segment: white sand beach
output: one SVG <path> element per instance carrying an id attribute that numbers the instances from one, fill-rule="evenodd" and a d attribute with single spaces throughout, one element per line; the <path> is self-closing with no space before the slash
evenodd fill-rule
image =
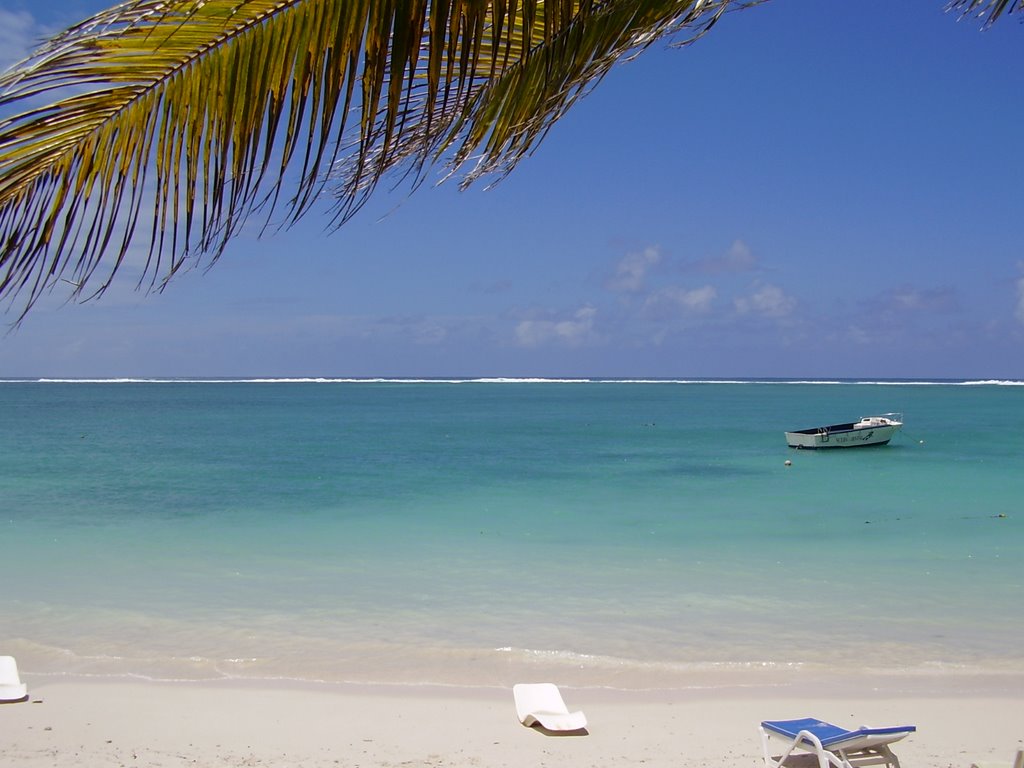
<path id="1" fill-rule="evenodd" d="M 290 687 L 251 683 L 186 684 L 29 678 L 30 701 L 0 706 L 0 764 L 22 768 L 145 766 L 195 766 L 215 768 L 235 766 L 390 768 L 397 766 L 444 768 L 543 766 L 574 768 L 607 766 L 754 768 L 762 763 L 758 727 L 759 720 L 814 716 L 845 726 L 915 724 L 918 730 L 895 748 L 904 768 L 968 768 L 973 761 L 1010 761 L 1015 750 L 1024 747 L 1024 692 L 958 696 L 956 677 L 950 677 L 946 694 L 896 695 L 862 688 L 851 698 L 838 689 L 799 692 L 790 688 L 710 689 L 650 692 L 563 688 L 568 707 L 585 711 L 589 724 L 586 735 L 552 736 L 520 725 L 515 715 L 511 690 L 414 687 Z"/>

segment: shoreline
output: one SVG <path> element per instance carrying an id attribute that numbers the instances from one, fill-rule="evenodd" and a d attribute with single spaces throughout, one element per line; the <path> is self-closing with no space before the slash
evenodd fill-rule
<path id="1" fill-rule="evenodd" d="M 937 673 L 925 676 L 913 674 L 899 675 L 840 670 L 809 676 L 794 675 L 786 678 L 749 677 L 743 681 L 716 676 L 696 677 L 687 685 L 649 687 L 567 682 L 567 674 L 543 675 L 522 674 L 509 683 L 482 682 L 478 684 L 423 682 L 322 681 L 286 678 L 251 678 L 241 677 L 200 680 L 156 680 L 134 675 L 100 676 L 71 673 L 42 673 L 21 671 L 20 678 L 29 685 L 29 703 L 42 698 L 45 691 L 68 688 L 91 690 L 124 686 L 187 691 L 300 692 L 320 695 L 422 698 L 486 699 L 511 693 L 514 683 L 543 681 L 555 682 L 561 690 L 592 699 L 644 702 L 665 702 L 678 699 L 813 699 L 817 700 L 962 698 L 1024 701 L 1024 674 Z"/>
<path id="2" fill-rule="evenodd" d="M 844 726 L 915 724 L 919 730 L 894 748 L 904 767 L 966 768 L 976 761 L 1009 761 L 1024 744 L 1024 688 L 982 695 L 962 695 L 956 677 L 948 678 L 945 693 L 894 693 L 889 690 L 851 692 L 844 677 L 783 689 L 768 687 L 636 691 L 560 686 L 567 705 L 585 712 L 589 724 L 586 736 L 550 736 L 522 726 L 515 716 L 511 688 L 297 684 L 231 680 L 199 683 L 164 683 L 61 678 L 22 674 L 29 687 L 29 702 L 0 706 L 7 762 L 27 768 L 71 765 L 98 768 L 127 765 L 162 766 L 353 766 L 383 768 L 399 765 L 461 768 L 534 765 L 566 766 L 637 765 L 653 768 L 699 765 L 726 768 L 755 768 L 762 764 L 758 724 L 761 720 L 813 716 Z"/>
<path id="3" fill-rule="evenodd" d="M 710 695 L 765 691 L 818 695 L 834 689 L 844 695 L 871 696 L 882 690 L 898 696 L 943 696 L 954 690 L 958 695 L 993 697 L 1014 696 L 1024 689 L 1024 671 L 1017 662 L 988 665 L 947 663 L 895 668 L 873 666 L 867 658 L 862 666 L 777 662 L 714 663 L 673 666 L 636 664 L 620 668 L 586 663 L 586 659 L 502 664 L 463 660 L 456 670 L 450 664 L 434 668 L 425 663 L 413 677 L 410 669 L 394 669 L 380 659 L 362 669 L 358 677 L 309 677 L 311 659 L 297 675 L 283 669 L 275 673 L 215 670 L 206 677 L 172 676 L 126 669 L 66 667 L 58 669 L 10 649 L 19 662 L 22 677 L 34 680 L 37 685 L 63 684 L 131 684 L 194 687 L 212 686 L 268 689 L 289 688 L 331 691 L 478 691 L 510 690 L 515 683 L 532 680 L 553 680 L 566 689 L 644 696 L 677 695 L 700 691 Z"/>

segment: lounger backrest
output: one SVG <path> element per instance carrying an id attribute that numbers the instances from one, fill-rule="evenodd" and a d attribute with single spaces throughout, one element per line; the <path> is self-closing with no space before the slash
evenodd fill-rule
<path id="1" fill-rule="evenodd" d="M 0 684 L 5 684 L 16 685 L 20 683 L 16 662 L 14 658 L 10 656 L 0 656 Z"/>

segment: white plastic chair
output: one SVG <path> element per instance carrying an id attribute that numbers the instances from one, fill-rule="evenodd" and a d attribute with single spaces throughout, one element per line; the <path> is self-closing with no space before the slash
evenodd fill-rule
<path id="1" fill-rule="evenodd" d="M 569 712 L 557 687 L 550 683 L 514 684 L 513 690 L 517 714 L 524 726 L 531 727 L 537 725 L 547 731 L 583 731 L 587 724 L 586 718 L 582 711 Z"/>
<path id="2" fill-rule="evenodd" d="M 10 656 L 0 656 L 0 702 L 6 703 L 23 701 L 28 698 L 27 687 L 20 679 L 15 659 Z"/>

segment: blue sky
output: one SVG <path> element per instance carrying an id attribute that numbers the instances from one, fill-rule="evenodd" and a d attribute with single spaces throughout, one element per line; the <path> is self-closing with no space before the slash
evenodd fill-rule
<path id="1" fill-rule="evenodd" d="M 190 271 L 157 296 L 137 292 L 129 276 L 100 300 L 78 305 L 48 296 L 17 330 L 0 337 L 0 377 L 242 376 L 853 377 L 1024 379 L 1024 216 L 1019 212 L 1024 165 L 1024 26 L 1012 17 L 987 30 L 943 12 L 943 0 L 776 0 L 726 18 L 702 41 L 684 50 L 653 49 L 617 69 L 567 115 L 512 175 L 493 188 L 424 185 L 412 194 L 380 187 L 373 202 L 339 231 L 326 234 L 327 217 L 311 214 L 289 231 L 258 239 L 254 223 L 210 271 Z M 47 30 L 75 21 L 107 5 L 93 0 L 3 1 L 0 5 L 0 58 L 7 65 Z"/>

